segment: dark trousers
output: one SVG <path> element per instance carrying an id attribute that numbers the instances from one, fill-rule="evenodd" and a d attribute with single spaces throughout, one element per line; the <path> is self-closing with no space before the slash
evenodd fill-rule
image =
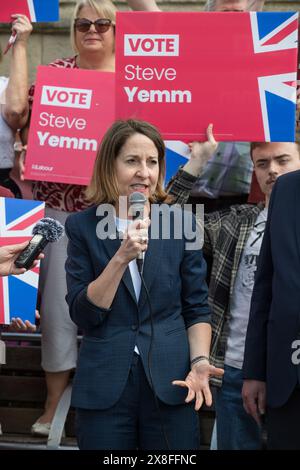
<path id="1" fill-rule="evenodd" d="M 267 446 L 268 449 L 295 449 L 300 450 L 300 433 L 299 429 L 300 423 L 300 388 L 296 388 L 287 402 L 282 406 L 278 408 L 267 408 L 267 431 L 268 435 Z"/>
<path id="2" fill-rule="evenodd" d="M 161 420 L 168 440 L 170 449 L 175 450 L 194 450 L 199 449 L 200 442 L 198 414 L 193 409 L 194 404 L 173 406 L 167 405 L 158 400 L 161 418 L 155 404 L 153 394 L 147 379 L 139 356 L 134 354 L 133 362 L 125 388 L 119 401 L 111 408 L 104 410 L 98 410 L 76 409 L 76 431 L 79 448 L 83 450 L 131 450 L 140 449 L 145 450 L 168 449 L 167 444 L 163 434 Z"/>

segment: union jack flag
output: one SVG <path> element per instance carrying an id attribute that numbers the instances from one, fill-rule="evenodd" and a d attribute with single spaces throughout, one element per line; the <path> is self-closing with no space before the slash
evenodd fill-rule
<path id="1" fill-rule="evenodd" d="M 19 317 L 24 320 L 28 320 L 34 323 L 39 275 L 39 266 L 18 276 L 13 275 L 6 277 L 0 277 L 0 324 L 9 324 L 14 317 Z M 44 217 L 44 203 L 38 201 L 4 198 L 0 198 L 0 246 L 19 243 L 26 241 L 32 238 L 32 231 L 33 227 L 40 219 Z"/>
<path id="2" fill-rule="evenodd" d="M 258 82 L 265 137 L 265 141 L 295 141 L 295 136 L 294 132 L 297 77 L 297 72 L 290 73 L 286 66 L 286 73 L 258 77 Z M 298 40 L 298 13 L 291 12 L 265 13 L 255 13 L 250 13 L 254 50 L 255 54 L 267 53 L 297 48 Z"/>
<path id="3" fill-rule="evenodd" d="M 33 22 L 51 22 L 59 20 L 59 0 L 11 0 L 8 2 L 0 2 L 4 4 L 2 5 L 1 3 L 0 22 L 11 22 L 11 15 L 16 13 L 20 13 L 25 15 Z"/>

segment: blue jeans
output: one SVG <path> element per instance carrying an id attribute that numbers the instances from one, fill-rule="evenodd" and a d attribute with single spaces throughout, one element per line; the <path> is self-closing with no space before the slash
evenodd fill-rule
<path id="1" fill-rule="evenodd" d="M 217 447 L 217 423 L 216 419 L 215 419 L 213 428 L 211 438 L 210 446 L 210 450 L 218 450 Z"/>
<path id="2" fill-rule="evenodd" d="M 218 450 L 251 450 L 260 449 L 262 445 L 260 428 L 252 417 L 246 413 L 244 409 L 241 395 L 243 382 L 243 377 L 242 370 L 225 365 L 224 368 L 224 374 L 222 387 L 217 390 L 215 401 L 216 416 L 217 422 L 217 446 Z"/>

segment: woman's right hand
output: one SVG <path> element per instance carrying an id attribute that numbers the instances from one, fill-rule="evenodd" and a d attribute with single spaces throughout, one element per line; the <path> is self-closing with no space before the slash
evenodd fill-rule
<path id="1" fill-rule="evenodd" d="M 12 34 L 16 34 L 17 36 L 17 41 L 20 42 L 27 42 L 32 31 L 32 25 L 30 21 L 25 15 L 21 14 L 14 14 L 12 15 L 11 16 L 13 21 L 12 22 Z"/>
<path id="2" fill-rule="evenodd" d="M 148 228 L 150 224 L 150 218 L 145 218 L 147 219 L 133 221 L 128 227 L 126 231 L 123 236 L 123 240 L 121 246 L 116 254 L 122 259 L 123 262 L 127 264 L 138 256 L 142 252 L 146 251 L 148 247 Z"/>

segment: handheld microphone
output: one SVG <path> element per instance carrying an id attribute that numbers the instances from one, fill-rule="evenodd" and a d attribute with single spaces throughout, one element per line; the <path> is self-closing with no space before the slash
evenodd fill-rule
<path id="1" fill-rule="evenodd" d="M 129 213 L 133 216 L 133 220 L 143 220 L 144 218 L 144 207 L 147 201 L 147 198 L 142 193 L 138 192 L 133 192 L 129 197 L 129 202 L 130 206 L 129 209 Z M 143 252 L 142 252 L 137 255 L 136 261 L 137 259 L 137 265 L 139 273 L 141 273 L 143 268 L 143 264 L 144 256 Z"/>
<path id="2" fill-rule="evenodd" d="M 58 221 L 48 217 L 42 219 L 33 227 L 32 234 L 34 235 L 29 244 L 20 254 L 17 258 L 14 263 L 18 268 L 24 268 L 29 269 L 32 265 L 34 261 L 44 249 L 48 242 L 54 242 L 59 240 L 63 236 L 64 232 L 64 226 Z"/>

